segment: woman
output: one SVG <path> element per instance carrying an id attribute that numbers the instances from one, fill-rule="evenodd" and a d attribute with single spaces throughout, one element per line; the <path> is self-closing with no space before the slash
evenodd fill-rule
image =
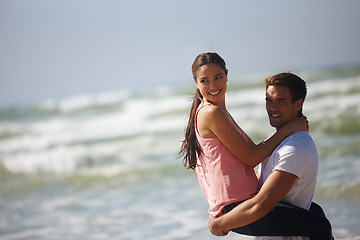
<path id="1" fill-rule="evenodd" d="M 257 193 L 258 182 L 255 174 L 253 168 L 269 155 L 289 134 L 298 131 L 308 130 L 307 122 L 305 118 L 301 117 L 296 118 L 281 128 L 269 138 L 257 145 L 247 136 L 235 122 L 226 109 L 225 100 L 225 95 L 227 88 L 227 75 L 228 71 L 224 60 L 217 53 L 205 53 L 197 56 L 192 66 L 193 78 L 197 88 L 185 134 L 185 139 L 179 153 L 184 155 L 184 166 L 196 170 L 199 182 L 210 206 L 209 213 L 214 217 L 221 216 L 224 207 L 243 201 L 252 197 Z M 281 236 L 290 236 L 293 234 L 285 229 Z M 308 236 L 304 228 L 304 236 Z M 278 232 L 276 234 L 280 236 Z"/>

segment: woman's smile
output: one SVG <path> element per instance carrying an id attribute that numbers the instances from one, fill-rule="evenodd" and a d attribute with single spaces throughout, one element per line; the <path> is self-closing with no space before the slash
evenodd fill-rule
<path id="1" fill-rule="evenodd" d="M 221 89 L 215 92 L 209 92 L 209 95 L 215 96 L 219 94 L 221 91 Z"/>

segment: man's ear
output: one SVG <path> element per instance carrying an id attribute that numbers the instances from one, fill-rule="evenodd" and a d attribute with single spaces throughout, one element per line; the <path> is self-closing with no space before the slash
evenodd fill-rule
<path id="1" fill-rule="evenodd" d="M 303 106 L 303 99 L 300 99 L 295 102 L 295 107 L 297 112 L 301 110 Z"/>

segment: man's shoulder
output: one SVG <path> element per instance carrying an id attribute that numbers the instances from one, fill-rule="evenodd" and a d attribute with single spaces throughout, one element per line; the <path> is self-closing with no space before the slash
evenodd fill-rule
<path id="1" fill-rule="evenodd" d="M 280 161 L 290 161 L 305 162 L 312 161 L 318 159 L 318 154 L 315 143 L 308 132 L 297 132 L 292 134 L 280 144 L 278 148 L 275 150 L 271 156 L 273 161 L 277 162 Z"/>
<path id="2" fill-rule="evenodd" d="M 279 150 L 290 147 L 298 149 L 305 149 L 314 148 L 316 149 L 315 143 L 313 139 L 309 133 L 305 131 L 299 131 L 301 132 L 296 132 L 289 135 L 279 146 L 278 150 Z"/>
<path id="3" fill-rule="evenodd" d="M 297 131 L 299 132 L 295 132 L 289 135 L 285 140 L 295 141 L 308 140 L 312 140 L 312 138 L 310 134 L 306 131 Z"/>

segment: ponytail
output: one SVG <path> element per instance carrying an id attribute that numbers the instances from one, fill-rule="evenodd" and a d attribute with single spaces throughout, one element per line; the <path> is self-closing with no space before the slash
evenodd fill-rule
<path id="1" fill-rule="evenodd" d="M 197 109 L 200 104 L 201 104 L 202 100 L 203 97 L 198 89 L 197 89 L 195 94 L 190 112 L 190 115 L 185 132 L 185 138 L 183 142 L 182 140 L 182 145 L 179 154 L 184 157 L 183 158 L 184 167 L 190 168 L 194 170 L 196 168 L 197 162 L 197 158 L 202 152 L 202 150 L 197 140 L 195 126 L 196 122 L 195 121 Z"/>

